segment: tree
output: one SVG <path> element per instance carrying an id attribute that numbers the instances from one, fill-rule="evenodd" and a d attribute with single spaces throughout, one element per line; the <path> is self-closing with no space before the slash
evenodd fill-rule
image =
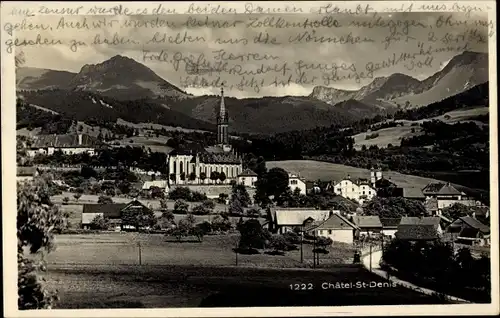
<path id="1" fill-rule="evenodd" d="M 151 193 L 151 197 L 154 198 L 164 198 L 165 194 L 164 190 L 159 187 L 155 186 L 152 186 L 150 189 Z"/>
<path id="2" fill-rule="evenodd" d="M 183 200 L 179 199 L 178 201 L 177 199 L 174 205 L 174 213 L 181 214 L 186 214 L 188 211 L 189 205 Z"/>
<path id="3" fill-rule="evenodd" d="M 189 175 L 189 181 L 193 181 L 196 180 L 196 174 L 193 172 L 192 171 Z"/>
<path id="4" fill-rule="evenodd" d="M 137 230 L 145 228 L 150 228 L 154 226 L 157 222 L 154 212 L 150 208 L 142 207 L 138 209 L 126 209 L 122 211 L 122 215 L 121 217 L 122 221 L 122 225 L 126 225 L 133 226 Z"/>
<path id="5" fill-rule="evenodd" d="M 238 198 L 239 197 L 236 197 L 232 199 L 230 203 L 229 212 L 234 215 L 242 215 L 244 211 L 243 207 L 241 203 Z"/>
<path id="6" fill-rule="evenodd" d="M 160 229 L 166 229 L 171 227 L 174 223 L 174 214 L 170 211 L 163 211 L 161 216 L 157 219 L 157 224 L 158 224 Z"/>
<path id="7" fill-rule="evenodd" d="M 77 202 L 82 195 L 81 193 L 76 193 L 72 196 L 74 197 Z"/>
<path id="8" fill-rule="evenodd" d="M 161 210 L 166 210 L 168 207 L 168 202 L 167 200 L 163 198 L 163 199 L 160 200 L 160 206 Z"/>
<path id="9" fill-rule="evenodd" d="M 240 184 L 241 185 L 234 185 L 232 188 L 232 196 L 231 200 L 235 200 L 236 198 L 240 202 L 242 207 L 248 207 L 251 203 L 251 199 L 247 191 L 245 186 Z"/>
<path id="10" fill-rule="evenodd" d="M 91 229 L 96 230 L 105 230 L 109 229 L 110 224 L 109 219 L 106 218 L 101 215 L 97 215 L 91 222 L 89 225 Z"/>
<path id="11" fill-rule="evenodd" d="M 422 203 L 418 201 L 407 199 L 400 197 L 374 197 L 363 209 L 364 214 L 369 215 L 377 215 L 382 218 L 395 218 L 405 216 L 421 216 L 426 214 L 426 210 Z"/>
<path id="12" fill-rule="evenodd" d="M 174 200 L 182 199 L 183 200 L 190 201 L 192 196 L 191 191 L 189 188 L 185 187 L 176 187 L 170 191 L 169 194 L 169 199 Z"/>
<path id="13" fill-rule="evenodd" d="M 251 209 L 247 210 L 247 215 L 252 218 L 256 218 L 260 216 L 260 211 L 256 208 L 249 208 Z"/>
<path id="14" fill-rule="evenodd" d="M 172 172 L 169 176 L 170 180 L 173 182 L 175 182 L 176 178 L 175 174 L 173 173 Z"/>
<path id="15" fill-rule="evenodd" d="M 217 199 L 217 203 L 222 204 L 226 204 L 228 196 L 226 193 L 220 193 L 218 198 Z"/>
<path id="16" fill-rule="evenodd" d="M 207 177 L 205 172 L 201 172 L 200 175 L 199 179 L 203 182 L 201 183 L 204 183 L 204 181 L 206 178 Z"/>
<path id="17" fill-rule="evenodd" d="M 226 179 L 226 174 L 224 172 L 220 172 L 218 175 L 218 180 L 220 180 L 223 184 Z"/>
<path id="18" fill-rule="evenodd" d="M 266 184 L 265 188 L 268 196 L 274 196 L 274 201 L 280 204 L 282 200 L 282 196 L 286 193 L 289 187 L 289 180 L 288 173 L 284 169 L 280 168 L 273 168 L 268 171 L 265 177 Z"/>
<path id="19" fill-rule="evenodd" d="M 456 203 L 452 205 L 443 209 L 442 210 L 442 215 L 448 218 L 453 221 L 461 217 L 471 215 L 472 213 L 472 209 L 464 205 L 459 203 Z"/>
<path id="20" fill-rule="evenodd" d="M 277 254 L 284 254 L 284 253 L 287 249 L 287 242 L 283 235 L 276 234 L 271 237 L 271 238 L 269 242 L 269 247 L 273 249 L 273 251 Z"/>
<path id="21" fill-rule="evenodd" d="M 184 172 L 183 171 L 180 175 L 180 180 L 185 181 L 186 177 L 186 173 Z"/>
<path id="22" fill-rule="evenodd" d="M 45 279 L 39 276 L 40 271 L 45 271 L 45 265 L 43 261 L 38 261 L 34 258 L 26 257 L 23 249 L 27 248 L 29 253 L 33 254 L 38 253 L 48 253 L 54 248 L 54 232 L 60 231 L 66 227 L 68 214 L 62 213 L 50 200 L 48 189 L 50 181 L 50 177 L 41 176 L 36 178 L 30 183 L 18 184 L 17 191 L 17 236 L 18 240 L 17 244 L 18 272 L 18 306 L 20 310 L 39 309 L 50 309 L 57 299 L 57 295 L 52 291 L 47 289 L 44 283 Z"/>
<path id="23" fill-rule="evenodd" d="M 98 200 L 98 204 L 112 204 L 113 202 L 112 198 L 108 196 L 99 196 Z"/>
<path id="24" fill-rule="evenodd" d="M 206 215 L 211 213 L 215 205 L 212 200 L 205 200 L 203 203 L 193 208 L 193 214 L 200 215 Z"/>
<path id="25" fill-rule="evenodd" d="M 216 180 L 218 180 L 219 176 L 219 173 L 216 171 L 212 171 L 210 174 L 210 178 L 215 184 Z"/>
<path id="26" fill-rule="evenodd" d="M 268 232 L 265 232 L 262 227 L 258 220 L 251 219 L 242 223 L 238 228 L 241 236 L 240 237 L 239 247 L 245 249 L 249 249 L 253 248 L 260 249 L 264 247 L 265 243 L 270 237 L 268 236 Z"/>
<path id="27" fill-rule="evenodd" d="M 218 216 L 214 217 L 211 223 L 212 225 L 212 230 L 218 232 L 218 231 L 225 232 L 231 229 L 232 226 L 229 220 L 217 215 Z"/>

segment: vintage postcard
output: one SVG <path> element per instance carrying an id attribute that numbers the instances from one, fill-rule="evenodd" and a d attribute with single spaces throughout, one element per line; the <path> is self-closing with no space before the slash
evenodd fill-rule
<path id="1" fill-rule="evenodd" d="M 404 1 L 154 2 L 3 2 L 1 7 L 2 93 L 2 205 L 5 317 L 187 317 L 486 314 L 498 314 L 498 191 L 496 35 L 496 5 L 494 1 Z"/>

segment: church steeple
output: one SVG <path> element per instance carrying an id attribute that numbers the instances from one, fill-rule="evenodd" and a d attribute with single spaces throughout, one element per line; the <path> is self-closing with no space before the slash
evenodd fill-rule
<path id="1" fill-rule="evenodd" d="M 221 94 L 220 105 L 218 114 L 217 119 L 217 144 L 223 148 L 226 152 L 226 149 L 230 151 L 228 131 L 228 116 L 224 100 L 224 87 L 221 87 Z"/>

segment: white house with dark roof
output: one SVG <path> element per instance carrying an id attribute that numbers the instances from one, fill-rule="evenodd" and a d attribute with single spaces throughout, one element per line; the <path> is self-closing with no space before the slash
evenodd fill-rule
<path id="1" fill-rule="evenodd" d="M 353 244 L 354 240 L 355 233 L 361 229 L 358 226 L 351 222 L 340 214 L 338 210 L 330 215 L 327 220 L 321 221 L 315 221 L 306 226 L 305 231 L 311 233 L 317 237 L 319 236 L 331 238 L 333 242 L 340 242 L 349 244 Z"/>
<path id="2" fill-rule="evenodd" d="M 270 230 L 274 232 L 283 233 L 290 231 L 297 227 L 302 227 L 306 224 L 304 222 L 309 219 L 316 221 L 323 221 L 327 219 L 333 211 L 327 210 L 318 210 L 311 208 L 269 208 L 270 218 Z"/>
<path id="3" fill-rule="evenodd" d="M 151 188 L 156 187 L 157 187 L 163 190 L 166 195 L 169 191 L 168 181 L 166 180 L 153 180 L 151 181 L 146 181 L 143 183 L 142 190 L 151 190 Z"/>
<path id="4" fill-rule="evenodd" d="M 349 174 L 348 176 L 334 185 L 334 193 L 348 199 L 352 199 L 355 200 L 361 204 L 372 199 L 377 193 L 376 189 L 371 185 L 369 181 L 365 179 L 351 180 Z"/>
<path id="5" fill-rule="evenodd" d="M 470 245 L 477 245 L 482 246 L 490 244 L 490 227 L 482 223 L 476 219 L 472 217 L 468 216 L 464 216 L 457 219 L 448 227 L 448 231 L 452 233 L 458 233 L 457 242 L 460 243 Z"/>
<path id="6" fill-rule="evenodd" d="M 27 155 L 32 157 L 38 154 L 47 155 L 51 155 L 58 150 L 67 155 L 79 154 L 86 153 L 92 156 L 96 154 L 96 149 L 103 145 L 98 139 L 86 134 L 60 134 L 62 135 L 53 134 L 51 135 L 41 135 L 37 136 L 27 153 Z"/>
<path id="7" fill-rule="evenodd" d="M 437 201 L 437 214 L 439 215 L 443 209 L 451 206 L 457 203 L 462 204 L 466 206 L 478 206 L 480 203 L 477 201 L 468 197 L 464 192 L 460 191 L 453 186 L 449 183 L 430 183 L 422 189 L 422 193 L 424 194 L 428 201 L 431 199 L 436 199 L 433 201 Z"/>
<path id="8" fill-rule="evenodd" d="M 255 172 L 249 169 L 246 169 L 238 175 L 238 184 L 244 185 L 246 187 L 255 187 L 255 183 L 257 182 L 258 176 Z"/>
<path id="9" fill-rule="evenodd" d="M 356 232 L 357 236 L 364 235 L 370 235 L 377 234 L 382 232 L 383 226 L 378 216 L 370 216 L 356 215 L 352 217 L 352 223 L 358 226 L 360 231 Z"/>

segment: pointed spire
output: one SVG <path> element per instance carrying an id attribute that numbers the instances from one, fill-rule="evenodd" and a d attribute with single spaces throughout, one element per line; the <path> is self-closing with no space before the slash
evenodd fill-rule
<path id="1" fill-rule="evenodd" d="M 221 89 L 221 93 L 220 108 L 220 117 L 221 119 L 225 119 L 225 115 L 226 111 L 225 111 L 224 94 L 224 87 L 222 83 Z"/>

